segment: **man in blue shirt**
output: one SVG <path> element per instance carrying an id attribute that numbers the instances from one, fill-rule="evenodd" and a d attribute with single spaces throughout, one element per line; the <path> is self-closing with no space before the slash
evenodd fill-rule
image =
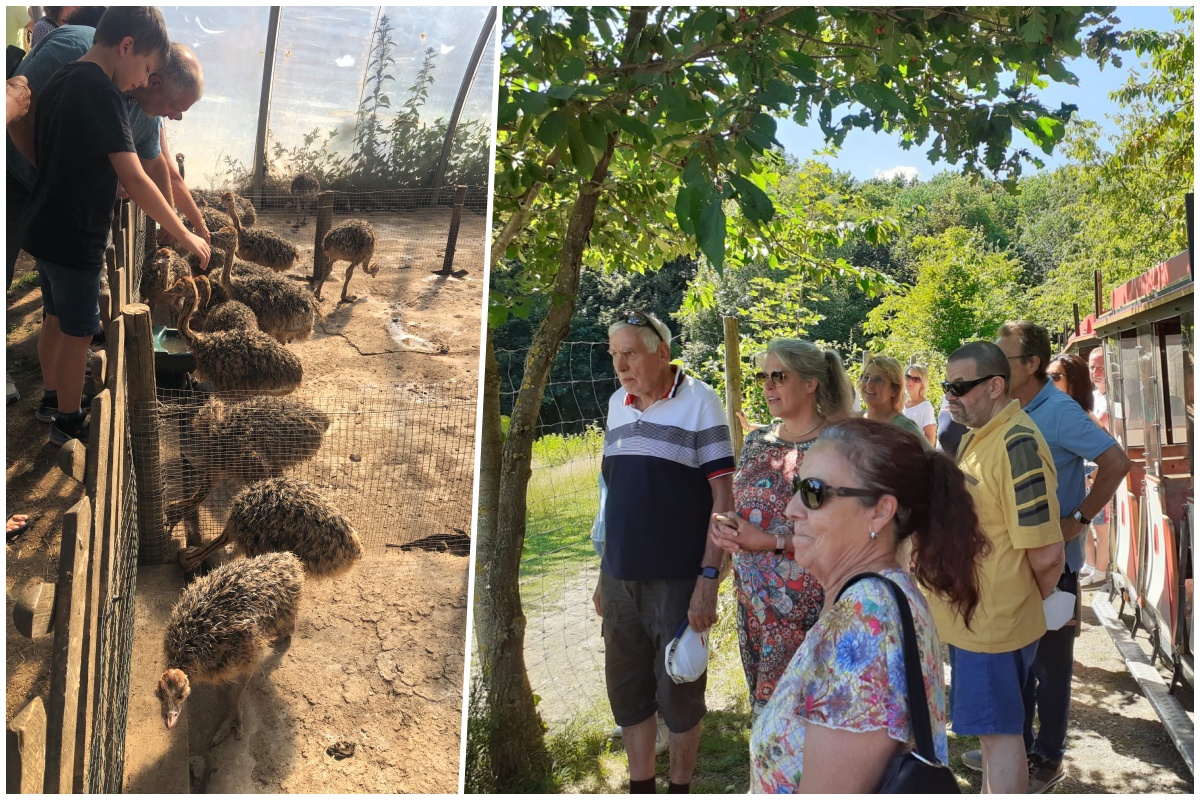
<path id="1" fill-rule="evenodd" d="M 1039 326 L 1023 321 L 1006 323 L 1000 328 L 996 342 L 1011 363 L 1010 394 L 1033 420 L 1051 449 L 1058 477 L 1057 496 L 1062 516 L 1060 522 L 1066 546 L 1066 566 L 1057 588 L 1078 595 L 1078 572 L 1084 562 L 1084 540 L 1082 536 L 1091 521 L 1109 502 L 1132 465 L 1125 452 L 1066 392 L 1056 389 L 1046 376 L 1052 353 L 1048 331 Z M 1074 640 L 1077 635 L 1077 625 L 1047 632 L 1041 640 L 1025 691 L 1025 741 L 1030 767 L 1029 793 L 1043 793 L 1062 780 L 1070 696 Z M 1098 467 L 1091 491 L 1085 486 L 1084 461 L 1094 461 Z M 1037 735 L 1032 734 L 1035 708 L 1040 725 Z"/>

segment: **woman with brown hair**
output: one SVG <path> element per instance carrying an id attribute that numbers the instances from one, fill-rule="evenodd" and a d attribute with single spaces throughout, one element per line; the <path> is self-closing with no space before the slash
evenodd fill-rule
<path id="1" fill-rule="evenodd" d="M 907 602 L 915 628 L 935 753 L 943 764 L 947 763 L 946 704 L 940 640 L 921 587 L 945 596 L 969 626 L 979 599 L 978 563 L 988 546 L 962 473 L 947 455 L 923 448 L 915 437 L 896 436 L 893 427 L 870 420 L 849 420 L 828 427 L 806 455 L 787 514 L 794 527 L 794 559 L 827 588 L 823 613 L 793 658 L 767 706 L 755 722 L 751 738 L 752 791 L 760 792 L 873 792 L 878 786 L 891 755 L 913 748 L 915 742 L 907 698 L 900 609 L 885 579 L 898 586 Z M 897 548 L 909 537 L 914 538 L 914 566 L 910 575 L 896 561 Z"/>

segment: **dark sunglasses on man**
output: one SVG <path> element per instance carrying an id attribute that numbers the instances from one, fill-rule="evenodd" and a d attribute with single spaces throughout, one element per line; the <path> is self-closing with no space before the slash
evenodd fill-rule
<path id="1" fill-rule="evenodd" d="M 957 397 L 963 397 L 978 385 L 994 377 L 1004 377 L 995 373 L 972 380 L 958 381 L 951 382 L 943 381 L 940 384 L 945 394 L 951 394 Z"/>
<path id="2" fill-rule="evenodd" d="M 650 319 L 646 313 L 639 310 L 632 310 L 621 315 L 619 320 L 638 327 L 648 327 L 653 331 L 660 341 L 665 341 L 662 336 L 657 327 Z"/>

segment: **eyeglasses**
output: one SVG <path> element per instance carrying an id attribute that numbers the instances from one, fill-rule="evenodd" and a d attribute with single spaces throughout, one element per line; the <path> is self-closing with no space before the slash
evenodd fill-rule
<path id="1" fill-rule="evenodd" d="M 909 375 L 905 374 L 905 380 L 909 382 L 920 382 L 921 380 L 920 376 L 916 375 Z"/>
<path id="2" fill-rule="evenodd" d="M 638 310 L 633 310 L 623 315 L 619 320 L 638 327 L 649 327 L 661 341 L 665 342 L 662 335 L 647 315 L 646 313 Z"/>
<path id="3" fill-rule="evenodd" d="M 1065 373 L 1057 372 L 1048 372 L 1047 374 L 1050 379 L 1055 382 L 1065 381 L 1066 378 Z"/>
<path id="4" fill-rule="evenodd" d="M 784 383 L 787 377 L 787 373 L 781 369 L 767 373 L 760 371 L 754 374 L 755 381 L 761 386 L 765 386 L 769 381 L 774 385 L 780 385 Z"/>
<path id="5" fill-rule="evenodd" d="M 878 497 L 881 493 L 865 489 L 833 487 L 816 478 L 806 478 L 793 480 L 793 492 L 799 496 L 803 505 L 810 510 L 817 510 L 822 506 L 826 498 L 831 496 Z"/>
<path id="6" fill-rule="evenodd" d="M 995 373 L 974 380 L 947 382 L 942 380 L 941 385 L 944 393 L 960 397 L 964 396 L 981 383 L 995 377 L 1004 377 Z"/>
<path id="7" fill-rule="evenodd" d="M 869 385 L 881 385 L 888 381 L 884 375 L 871 375 L 863 374 L 860 379 L 860 384 Z"/>

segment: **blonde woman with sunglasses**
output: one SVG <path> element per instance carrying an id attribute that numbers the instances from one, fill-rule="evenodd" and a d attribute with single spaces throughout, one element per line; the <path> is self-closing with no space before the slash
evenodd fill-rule
<path id="1" fill-rule="evenodd" d="M 765 705 L 788 662 L 815 621 L 824 599 L 821 585 L 794 561 L 791 554 L 791 529 L 783 513 L 792 493 L 792 483 L 809 447 L 829 423 L 849 417 L 853 393 L 839 355 L 802 340 L 776 339 L 759 358 L 758 380 L 771 415 L 779 422 L 750 432 L 746 437 L 734 479 L 734 510 L 716 515 L 711 540 L 733 555 L 738 614 L 739 643 L 752 706 L 756 714 Z"/>
<path id="2" fill-rule="evenodd" d="M 937 446 L 937 417 L 931 403 L 926 396 L 928 377 L 928 369 L 922 365 L 912 364 L 905 371 L 904 377 L 906 398 L 902 413 L 916 424 L 932 447 Z"/>

